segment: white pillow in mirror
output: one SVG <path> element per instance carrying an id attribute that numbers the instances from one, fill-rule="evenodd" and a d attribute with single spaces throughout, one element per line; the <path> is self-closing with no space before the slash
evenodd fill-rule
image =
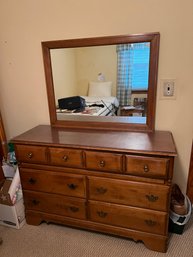
<path id="1" fill-rule="evenodd" d="M 89 87 L 88 96 L 98 96 L 103 97 L 101 96 L 105 97 L 104 96 L 108 97 L 112 95 L 111 92 L 112 94 L 112 82 L 110 81 L 106 81 L 108 82 L 91 82 L 89 83 Z"/>

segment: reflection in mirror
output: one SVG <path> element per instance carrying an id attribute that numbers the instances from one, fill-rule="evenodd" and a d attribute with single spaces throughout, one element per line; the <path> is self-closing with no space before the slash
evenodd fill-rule
<path id="1" fill-rule="evenodd" d="M 117 45 L 74 48 L 54 49 L 51 50 L 51 59 L 54 85 L 55 97 L 57 116 L 58 119 L 65 119 L 65 115 L 83 115 L 106 116 L 130 116 L 135 117 L 135 123 L 146 123 L 146 110 L 149 70 L 150 46 L 150 42 L 144 43 L 137 43 Z M 81 96 L 85 101 L 82 107 L 75 104 L 70 106 L 61 103 L 63 98 L 63 103 L 74 100 L 79 100 L 73 96 Z"/>
<path id="2" fill-rule="evenodd" d="M 159 40 L 159 33 L 153 33 L 151 34 L 109 37 L 58 41 L 42 42 L 44 60 L 51 121 L 52 125 L 59 125 L 73 127 L 88 127 L 88 124 L 97 126 L 103 128 L 111 126 L 117 130 L 118 128 L 126 130 L 131 128 L 143 130 L 152 130 L 154 127 L 155 105 L 155 99 L 157 76 L 157 71 Z"/>

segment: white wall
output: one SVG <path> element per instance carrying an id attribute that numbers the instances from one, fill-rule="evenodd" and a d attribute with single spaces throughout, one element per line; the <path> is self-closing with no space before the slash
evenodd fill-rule
<path id="1" fill-rule="evenodd" d="M 27 0 L 14 1 L 10 0 L 0 0 L 0 106 L 8 139 L 38 124 L 49 124 L 49 117 L 41 47 L 40 42 L 48 40 L 102 36 L 150 32 L 160 32 L 161 36 L 159 67 L 159 79 L 170 78 L 175 78 L 177 82 L 178 92 L 176 100 L 159 100 L 159 93 L 160 86 L 158 82 L 158 89 L 156 119 L 156 129 L 172 131 L 178 152 L 175 164 L 175 180 L 185 192 L 189 165 L 190 151 L 193 134 L 193 103 L 192 99 L 193 93 L 193 35 L 192 31 L 193 17 L 193 0 L 182 0 L 148 0 L 144 1 L 138 0 L 97 0 L 70 0 Z"/>
<path id="2" fill-rule="evenodd" d="M 51 63 L 53 75 L 53 79 L 55 98 L 55 102 L 57 106 L 58 103 L 58 99 L 62 98 L 66 96 L 72 96 L 77 94 L 77 89 L 78 91 L 77 85 L 76 64 L 76 60 L 75 54 L 73 49 L 68 49 L 68 51 L 64 51 L 67 49 L 53 49 L 55 50 L 51 50 Z M 57 85 L 56 87 L 54 86 Z"/>
<path id="3" fill-rule="evenodd" d="M 97 81 L 97 77 L 99 73 L 101 73 L 105 75 L 105 79 L 108 81 L 112 81 L 113 86 L 112 91 L 113 95 L 116 95 L 116 70 L 117 64 L 116 47 L 114 46 L 101 46 L 99 47 L 93 47 L 79 48 L 76 50 L 77 64 L 77 80 L 79 91 L 79 95 L 87 95 L 89 82 L 93 81 Z"/>

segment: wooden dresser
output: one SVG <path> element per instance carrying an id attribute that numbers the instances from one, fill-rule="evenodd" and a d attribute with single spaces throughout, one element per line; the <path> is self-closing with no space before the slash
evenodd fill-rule
<path id="1" fill-rule="evenodd" d="M 176 153 L 175 147 L 171 133 L 159 131 L 153 132 L 112 132 L 80 131 L 70 131 L 45 125 L 40 125 L 11 140 L 15 145 L 16 156 L 19 163 L 20 173 L 24 196 L 24 200 L 26 211 L 26 219 L 28 224 L 37 225 L 43 221 L 53 222 L 130 238 L 136 241 L 141 240 L 150 249 L 163 252 L 167 250 L 170 193 L 174 160 Z"/>

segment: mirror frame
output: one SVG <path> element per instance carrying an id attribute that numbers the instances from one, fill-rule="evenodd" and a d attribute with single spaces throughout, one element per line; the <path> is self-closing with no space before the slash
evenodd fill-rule
<path id="1" fill-rule="evenodd" d="M 155 126 L 155 117 L 156 97 L 157 85 L 158 67 L 159 49 L 160 35 L 159 31 L 154 33 L 136 34 L 113 36 L 98 37 L 88 38 L 84 38 L 61 40 L 47 41 L 41 42 L 42 48 L 43 57 L 47 91 L 49 109 L 50 119 L 51 126 L 56 127 L 62 127 L 68 129 L 88 129 L 99 130 L 122 131 L 153 131 Z M 113 121 L 113 118 L 108 121 L 89 121 L 67 120 L 57 120 L 56 107 L 55 99 L 53 78 L 51 62 L 51 56 L 50 51 L 51 49 L 68 48 L 82 47 L 111 45 L 131 43 L 136 43 L 140 42 L 150 42 L 150 60 L 149 75 L 148 92 L 147 111 L 147 115 L 146 124 L 128 123 L 126 116 L 123 123 L 123 116 L 121 116 L 120 122 L 116 116 L 116 121 Z"/>

